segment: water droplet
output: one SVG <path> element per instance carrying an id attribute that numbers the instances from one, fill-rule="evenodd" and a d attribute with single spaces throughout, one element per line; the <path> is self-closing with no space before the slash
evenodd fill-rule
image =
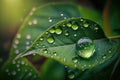
<path id="1" fill-rule="evenodd" d="M 78 25 L 74 24 L 73 26 L 72 24 L 72 29 L 75 30 L 77 30 L 79 28 Z"/>
<path id="2" fill-rule="evenodd" d="M 28 41 L 27 40 L 26 45 L 29 45 L 31 43 Z"/>
<path id="3" fill-rule="evenodd" d="M 78 36 L 76 35 L 78 34 L 74 34 L 74 37 Z"/>
<path id="4" fill-rule="evenodd" d="M 29 34 L 27 34 L 26 39 L 31 39 L 31 35 Z"/>
<path id="5" fill-rule="evenodd" d="M 18 72 L 19 71 L 22 69 L 18 68 Z"/>
<path id="6" fill-rule="evenodd" d="M 53 21 L 49 16 L 48 21 L 48 22 L 52 22 Z"/>
<path id="7" fill-rule="evenodd" d="M 29 20 L 28 25 L 32 25 L 32 22 L 30 21 Z"/>
<path id="8" fill-rule="evenodd" d="M 68 74 L 68 78 L 71 79 L 75 78 L 75 76 L 73 72 L 71 72 Z"/>
<path id="9" fill-rule="evenodd" d="M 15 40 L 15 44 L 19 44 L 19 40 Z"/>
<path id="10" fill-rule="evenodd" d="M 50 29 L 49 32 L 51 33 L 55 33 L 55 30 L 54 29 Z"/>
<path id="11" fill-rule="evenodd" d="M 94 54 L 95 50 L 95 46 L 92 40 L 86 37 L 84 38 L 82 38 L 78 40 L 76 47 L 77 50 L 77 54 L 83 58 L 89 58 Z"/>
<path id="12" fill-rule="evenodd" d="M 113 51 L 109 50 L 108 53 L 111 53 Z"/>
<path id="13" fill-rule="evenodd" d="M 67 19 L 65 16 L 64 19 Z"/>
<path id="14" fill-rule="evenodd" d="M 15 66 L 20 67 L 20 65 L 18 64 Z"/>
<path id="15" fill-rule="evenodd" d="M 31 76 L 32 74 L 32 72 L 30 72 L 29 71 L 28 76 Z"/>
<path id="16" fill-rule="evenodd" d="M 37 19 L 34 19 L 33 22 L 33 24 L 37 24 L 38 23 Z"/>
<path id="17" fill-rule="evenodd" d="M 47 39 L 48 43 L 53 43 L 55 41 L 54 38 L 50 37 L 48 38 Z"/>
<path id="18" fill-rule="evenodd" d="M 67 23 L 67 26 L 70 27 L 73 25 L 71 23 Z"/>
<path id="19" fill-rule="evenodd" d="M 104 60 L 106 57 L 106 55 L 104 55 L 103 58 Z"/>
<path id="20" fill-rule="evenodd" d="M 94 30 L 98 30 L 99 28 L 98 27 L 94 27 Z"/>
<path id="21" fill-rule="evenodd" d="M 84 27 L 88 27 L 90 25 L 88 23 L 84 23 L 83 25 Z"/>
<path id="22" fill-rule="evenodd" d="M 76 57 L 71 60 L 75 63 L 79 62 L 78 61 L 78 58 Z"/>
<path id="23" fill-rule="evenodd" d="M 16 61 L 14 60 L 11 62 L 14 64 L 16 64 Z"/>
<path id="24" fill-rule="evenodd" d="M 24 65 L 25 63 L 26 62 L 22 61 L 21 64 Z"/>
<path id="25" fill-rule="evenodd" d="M 17 34 L 17 38 L 21 38 L 21 35 L 19 34 Z"/>
<path id="26" fill-rule="evenodd" d="M 18 54 L 19 52 L 19 50 L 15 50 L 15 53 Z"/>
<path id="27" fill-rule="evenodd" d="M 68 36 L 70 34 L 67 32 L 65 32 L 65 36 Z"/>
<path id="28" fill-rule="evenodd" d="M 7 72 L 9 72 L 9 69 L 4 70 Z"/>
<path id="29" fill-rule="evenodd" d="M 61 34 L 62 32 L 63 31 L 59 28 L 55 30 L 56 34 Z"/>
<path id="30" fill-rule="evenodd" d="M 16 75 L 16 71 L 14 71 L 13 70 L 12 75 Z"/>
<path id="31" fill-rule="evenodd" d="M 60 14 L 60 16 L 63 16 L 65 14 Z"/>
<path id="32" fill-rule="evenodd" d="M 40 40 L 43 41 L 43 37 L 40 37 Z"/>
<path id="33" fill-rule="evenodd" d="M 48 50 L 47 49 L 43 49 L 43 53 L 48 53 Z"/>

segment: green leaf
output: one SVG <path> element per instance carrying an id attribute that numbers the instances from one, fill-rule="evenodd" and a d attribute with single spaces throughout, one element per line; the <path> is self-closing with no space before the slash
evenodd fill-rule
<path id="1" fill-rule="evenodd" d="M 38 73 L 35 68 L 31 65 L 31 62 L 30 64 L 28 60 L 24 58 L 21 58 L 15 61 L 12 60 L 14 59 L 9 59 L 6 64 L 5 64 L 1 70 L 0 75 L 0 79 L 3 80 L 10 80 L 8 79 L 17 80 L 34 80 L 32 79 L 36 80 L 40 79 L 40 77 Z"/>
<path id="2" fill-rule="evenodd" d="M 105 36 L 102 30 L 99 25 L 92 21 L 87 19 L 79 18 L 71 18 L 73 19 L 69 19 L 61 21 L 47 29 L 44 33 L 39 36 L 29 49 L 22 54 L 19 54 L 16 58 L 32 54 L 39 54 L 39 55 L 54 59 L 64 64 L 72 67 L 76 67 L 80 69 L 85 69 L 94 67 L 104 62 L 113 56 L 116 52 L 119 45 L 116 40 L 108 40 Z"/>
<path id="3" fill-rule="evenodd" d="M 90 18 L 95 21 L 96 21 L 96 19 L 91 17 L 91 14 L 89 17 L 88 14 L 84 14 L 83 10 L 84 12 L 84 10 L 92 14 L 94 13 L 94 16 L 99 17 L 100 15 L 96 12 L 92 10 L 91 11 L 87 9 L 82 9 L 82 7 L 74 5 L 75 4 L 63 3 L 50 3 L 52 4 L 48 4 L 44 6 L 36 8 L 37 7 L 33 7 L 30 13 L 23 23 L 20 29 L 17 34 L 15 39 L 14 39 L 11 51 L 12 51 L 10 57 L 14 57 L 13 58 L 17 55 L 21 53 L 27 49 L 29 48 L 29 47 L 36 38 L 45 31 L 52 25 L 64 19 L 74 17 L 81 17 L 79 16 L 83 17 L 83 15 L 85 16 L 84 17 L 89 19 Z M 101 18 L 98 20 L 102 20 Z M 50 21 L 52 20 L 52 22 L 48 22 Z M 82 14 L 82 15 L 79 14 L 83 13 Z M 49 10 L 49 14 L 48 12 Z"/>
<path id="4" fill-rule="evenodd" d="M 41 71 L 41 79 L 44 80 L 64 80 L 65 76 L 65 71 L 64 66 L 57 62 L 50 59 L 48 59 L 42 67 L 40 73 Z"/>

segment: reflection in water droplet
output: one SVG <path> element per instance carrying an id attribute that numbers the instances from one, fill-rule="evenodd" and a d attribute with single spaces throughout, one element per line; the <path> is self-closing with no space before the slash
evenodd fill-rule
<path id="1" fill-rule="evenodd" d="M 61 34 L 62 32 L 62 30 L 58 28 L 58 29 L 55 30 L 56 34 Z"/>
<path id="2" fill-rule="evenodd" d="M 55 33 L 55 30 L 54 29 L 50 29 L 49 32 L 51 33 Z"/>
<path id="3" fill-rule="evenodd" d="M 72 29 L 75 30 L 77 30 L 79 28 L 78 25 L 74 24 L 73 26 L 72 24 Z"/>
<path id="4" fill-rule="evenodd" d="M 48 43 L 53 43 L 55 41 L 54 38 L 50 37 L 48 38 L 47 39 Z"/>
<path id="5" fill-rule="evenodd" d="M 83 25 L 84 27 L 88 27 L 90 25 L 88 23 L 84 23 Z"/>
<path id="6" fill-rule="evenodd" d="M 83 58 L 89 58 L 94 54 L 95 50 L 95 46 L 92 40 L 88 38 L 84 37 L 86 38 L 83 38 L 79 39 L 76 46 L 77 52 L 77 54 Z"/>

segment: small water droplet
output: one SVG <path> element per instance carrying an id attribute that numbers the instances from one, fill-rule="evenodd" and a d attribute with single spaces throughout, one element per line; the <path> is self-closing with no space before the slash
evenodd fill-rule
<path id="1" fill-rule="evenodd" d="M 48 22 L 52 22 L 53 21 L 49 16 L 48 21 Z"/>
<path id="2" fill-rule="evenodd" d="M 23 61 L 21 61 L 21 64 L 24 65 L 26 63 Z"/>
<path id="3" fill-rule="evenodd" d="M 43 37 L 40 37 L 40 40 L 43 41 Z"/>
<path id="4" fill-rule="evenodd" d="M 19 50 L 15 50 L 15 53 L 18 54 L 19 52 Z"/>
<path id="5" fill-rule="evenodd" d="M 65 36 L 68 36 L 70 34 L 67 32 L 65 32 Z"/>
<path id="6" fill-rule="evenodd" d="M 74 34 L 74 37 L 78 36 L 76 35 L 78 34 Z"/>
<path id="7" fill-rule="evenodd" d="M 83 25 L 84 27 L 88 27 L 90 25 L 88 23 L 84 23 Z"/>
<path id="8" fill-rule="evenodd" d="M 43 49 L 43 53 L 46 53 L 44 54 L 48 53 L 48 50 L 47 49 Z"/>
<path id="9" fill-rule="evenodd" d="M 62 32 L 63 31 L 59 28 L 58 28 L 55 30 L 56 34 L 61 34 Z"/>
<path id="10" fill-rule="evenodd" d="M 67 19 L 67 17 L 64 17 L 64 19 Z"/>
<path id="11" fill-rule="evenodd" d="M 75 30 L 77 30 L 79 28 L 78 25 L 74 24 L 73 26 L 72 24 L 72 29 Z"/>
<path id="12" fill-rule="evenodd" d="M 16 75 L 16 71 L 14 71 L 13 70 L 12 75 Z"/>
<path id="13" fill-rule="evenodd" d="M 49 32 L 51 33 L 55 33 L 55 30 L 54 29 L 50 29 Z"/>
<path id="14" fill-rule="evenodd" d="M 69 72 L 68 77 L 70 79 L 74 79 L 75 77 L 74 73 L 73 72 Z"/>
<path id="15" fill-rule="evenodd" d="M 19 44 L 19 40 L 15 40 L 15 44 Z"/>
<path id="16" fill-rule="evenodd" d="M 76 57 L 71 60 L 75 63 L 79 62 L 78 61 L 78 58 Z"/>
<path id="17" fill-rule="evenodd" d="M 98 30 L 99 28 L 98 27 L 94 27 L 94 30 Z"/>
<path id="18" fill-rule="evenodd" d="M 34 19 L 33 22 L 33 24 L 37 24 L 38 23 L 37 19 Z"/>
<path id="19" fill-rule="evenodd" d="M 95 50 L 95 46 L 92 40 L 86 37 L 79 39 L 76 46 L 77 52 L 77 54 L 83 58 L 89 58 L 94 54 Z"/>
<path id="20" fill-rule="evenodd" d="M 30 21 L 29 20 L 28 25 L 32 25 L 32 22 Z"/>
<path id="21" fill-rule="evenodd" d="M 4 70 L 7 72 L 9 72 L 9 69 Z"/>
<path id="22" fill-rule="evenodd" d="M 30 72 L 29 71 L 28 76 L 31 76 L 32 74 L 32 72 Z"/>
<path id="23" fill-rule="evenodd" d="M 18 71 L 21 71 L 20 67 L 19 69 L 18 67 Z"/>
<path id="24" fill-rule="evenodd" d="M 27 34 L 26 39 L 31 39 L 31 35 L 29 34 Z"/>
<path id="25" fill-rule="evenodd" d="M 104 55 L 103 58 L 104 60 L 106 57 L 106 55 Z"/>
<path id="26" fill-rule="evenodd" d="M 21 38 L 21 35 L 19 34 L 17 34 L 17 38 Z"/>
<path id="27" fill-rule="evenodd" d="M 47 39 L 48 43 L 53 43 L 55 41 L 54 38 L 50 37 L 48 38 Z"/>
<path id="28" fill-rule="evenodd" d="M 60 14 L 60 16 L 63 16 L 65 14 Z"/>
<path id="29" fill-rule="evenodd" d="M 109 50 L 108 53 L 111 53 L 113 51 Z"/>
<path id="30" fill-rule="evenodd" d="M 18 64 L 15 66 L 20 67 L 20 65 Z"/>
<path id="31" fill-rule="evenodd" d="M 29 45 L 31 43 L 28 41 L 27 40 L 26 45 Z"/>
<path id="32" fill-rule="evenodd" d="M 73 25 L 71 23 L 67 23 L 67 26 L 70 27 Z"/>

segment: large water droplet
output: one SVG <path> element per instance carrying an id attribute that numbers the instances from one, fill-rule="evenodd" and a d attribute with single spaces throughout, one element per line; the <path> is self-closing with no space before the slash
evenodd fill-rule
<path id="1" fill-rule="evenodd" d="M 94 54 L 95 50 L 95 46 L 92 40 L 86 37 L 84 38 L 82 38 L 78 40 L 76 47 L 77 50 L 77 54 L 83 58 L 89 58 Z"/>
<path id="2" fill-rule="evenodd" d="M 74 24 L 73 26 L 72 24 L 72 28 L 73 30 L 77 30 L 78 29 L 78 25 Z"/>
<path id="3" fill-rule="evenodd" d="M 61 34 L 62 32 L 62 30 L 58 28 L 58 29 L 55 30 L 56 34 Z"/>
<path id="4" fill-rule="evenodd" d="M 50 37 L 48 38 L 47 39 L 48 43 L 53 43 L 55 41 L 54 38 Z"/>

